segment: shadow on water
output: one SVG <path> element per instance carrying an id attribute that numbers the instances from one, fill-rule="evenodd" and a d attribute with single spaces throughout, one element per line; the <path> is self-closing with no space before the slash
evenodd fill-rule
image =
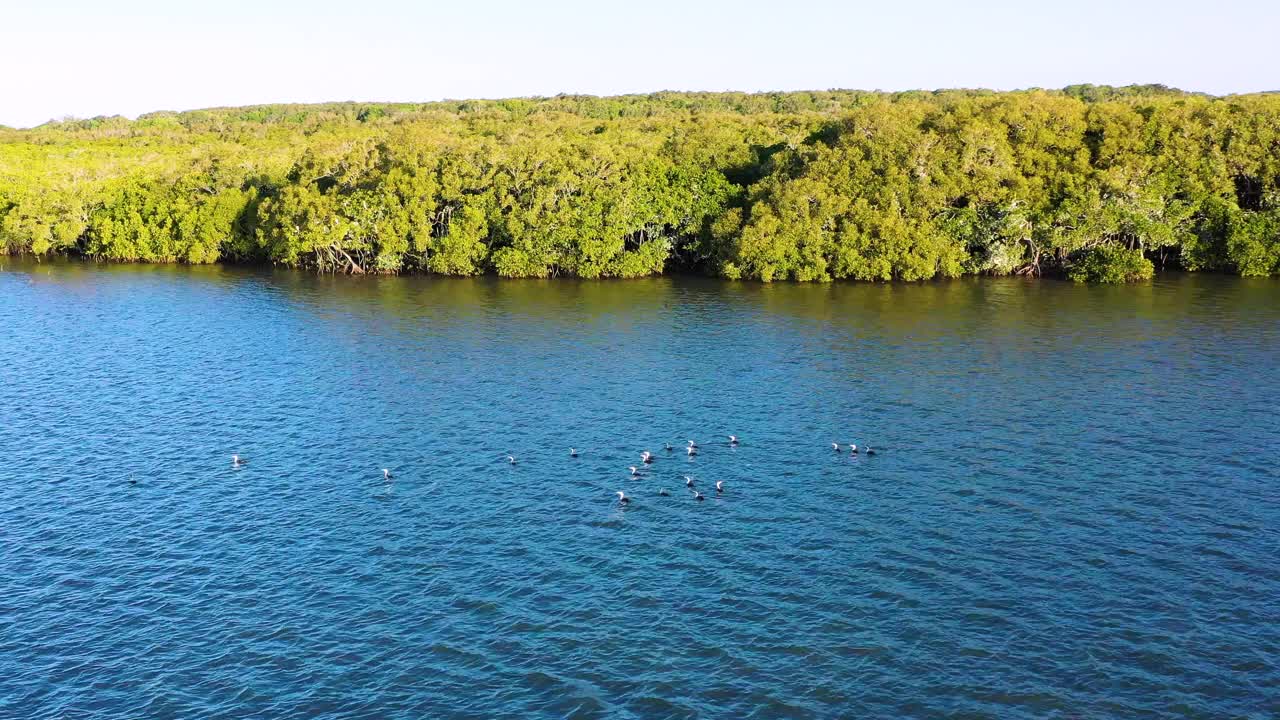
<path id="1" fill-rule="evenodd" d="M 381 313 L 391 318 L 459 323 L 494 310 L 545 323 L 570 325 L 627 319 L 655 321 L 686 306 L 704 312 L 708 325 L 748 314 L 844 327 L 863 325 L 883 333 L 915 338 L 966 331 L 982 325 L 1013 329 L 1020 327 L 1082 329 L 1078 318 L 1147 322 L 1151 331 L 1194 315 L 1193 310 L 1223 310 L 1220 320 L 1265 320 L 1274 297 L 1277 279 L 1167 272 L 1152 282 L 1127 285 L 1086 285 L 1051 279 L 973 277 L 917 283 L 753 283 L 684 276 L 623 280 L 457 278 L 434 276 L 365 276 L 325 275 L 285 269 L 208 265 L 99 264 L 73 260 L 34 261 L 21 258 L 0 258 L 0 270 L 42 277 L 71 288 L 93 289 L 100 281 L 194 280 L 213 289 L 230 292 L 243 287 L 263 290 L 323 312 Z"/>

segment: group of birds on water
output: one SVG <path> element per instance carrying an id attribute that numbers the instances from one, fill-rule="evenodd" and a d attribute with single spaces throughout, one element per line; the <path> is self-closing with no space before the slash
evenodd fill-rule
<path id="1" fill-rule="evenodd" d="M 648 450 L 643 450 L 640 456 L 642 465 L 628 467 L 631 477 L 638 478 L 643 476 L 641 468 L 653 463 L 656 456 Z M 689 475 L 684 475 L 685 486 L 691 493 L 695 501 L 705 501 L 705 495 L 696 488 L 694 478 Z M 860 450 L 857 444 L 851 443 L 848 446 L 850 456 L 857 456 L 861 452 L 869 456 L 875 455 L 876 451 L 868 446 Z M 248 463 L 248 459 L 234 453 L 231 457 L 231 467 L 239 469 Z M 685 448 L 687 456 L 692 457 L 697 455 L 700 447 L 694 440 L 689 439 Z M 633 500 L 622 489 L 616 492 L 619 506 L 629 506 Z M 717 480 L 714 485 L 717 498 L 725 494 L 725 484 L 723 480 Z M 389 468 L 381 468 L 384 482 L 391 482 L 395 477 Z M 728 443 L 731 448 L 736 448 L 741 444 L 737 435 L 727 435 Z M 830 445 L 837 454 L 843 452 L 844 448 L 840 443 L 834 442 Z M 506 463 L 515 466 L 518 460 L 512 455 L 506 455 Z M 579 458 L 579 453 L 576 448 L 569 448 L 570 458 Z M 665 443 L 664 450 L 669 453 L 674 452 L 674 446 L 670 443 Z M 671 495 L 665 487 L 658 491 L 658 495 L 665 497 Z M 129 481 L 131 485 L 136 484 L 136 480 L 131 476 Z"/>
<path id="2" fill-rule="evenodd" d="M 696 488 L 694 479 L 688 475 L 684 475 L 685 485 L 696 501 L 705 501 L 705 495 Z M 627 506 L 633 501 L 623 490 L 617 490 L 618 505 Z M 655 457 L 650 451 L 646 450 L 641 453 L 642 467 L 654 463 Z M 700 446 L 693 440 L 688 440 L 686 454 L 690 457 L 696 456 Z M 722 496 L 725 491 L 724 480 L 718 480 L 715 484 L 716 496 Z M 641 467 L 629 466 L 630 476 L 636 478 L 642 477 Z M 736 448 L 740 443 L 736 435 L 728 435 L 729 446 Z M 664 447 L 665 452 L 674 452 L 674 446 L 667 442 Z M 659 496 L 669 496 L 670 494 L 667 489 L 663 488 L 658 491 Z M 577 451 L 571 447 L 570 452 L 570 457 L 577 457 Z"/>
<path id="3" fill-rule="evenodd" d="M 692 495 L 695 501 L 705 501 L 705 495 L 696 488 L 694 479 L 688 475 L 684 475 L 685 485 Z M 698 455 L 699 445 L 693 440 L 689 440 L 685 450 L 687 455 L 691 457 Z M 623 490 L 617 490 L 618 505 L 627 506 L 633 501 Z M 642 466 L 652 463 L 656 457 L 650 451 L 646 450 L 641 453 Z M 717 480 L 714 485 L 717 498 L 725 494 L 725 484 L 723 480 Z M 736 448 L 741 444 L 739 438 L 735 435 L 727 435 L 729 447 Z M 629 470 L 632 478 L 642 477 L 641 468 L 637 466 L 629 466 Z M 860 451 L 856 444 L 849 443 L 850 456 L 857 456 Z M 867 455 L 875 455 L 877 451 L 868 447 L 861 450 Z M 832 448 L 837 452 L 841 452 L 844 448 L 838 443 L 832 442 Z M 658 491 L 658 496 L 669 496 L 670 492 L 663 488 Z M 674 447 L 668 442 L 664 448 L 666 452 L 674 452 Z M 578 454 L 576 448 L 570 448 L 570 456 L 577 458 Z M 508 461 L 514 463 L 515 459 L 508 455 Z"/>

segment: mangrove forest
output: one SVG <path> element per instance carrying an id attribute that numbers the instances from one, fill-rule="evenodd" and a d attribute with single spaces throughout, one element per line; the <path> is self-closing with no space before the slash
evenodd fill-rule
<path id="1" fill-rule="evenodd" d="M 57 121 L 30 129 L 0 128 L 0 249 L 6 253 L 152 263 L 270 263 L 325 272 L 483 274 L 517 277 L 635 277 L 676 271 L 764 281 L 917 280 L 973 274 L 1055 275 L 1083 281 L 1127 281 L 1174 269 L 1266 276 L 1280 273 L 1280 94 L 1213 97 L 1153 85 L 1118 88 L 1082 85 L 1059 90 L 898 92 L 662 93 L 613 97 L 581 96 L 395 104 L 274 105 Z"/>

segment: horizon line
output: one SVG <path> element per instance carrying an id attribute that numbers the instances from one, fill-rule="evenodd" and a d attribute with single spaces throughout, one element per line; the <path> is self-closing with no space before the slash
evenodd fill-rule
<path id="1" fill-rule="evenodd" d="M 448 97 L 420 100 L 359 100 L 355 99 L 302 101 L 275 101 L 203 106 L 180 109 L 162 108 L 139 113 L 131 116 L 123 113 L 101 114 L 85 117 L 67 114 L 59 118 L 51 118 L 38 124 L 25 126 L 11 126 L 0 124 L 0 128 L 15 130 L 32 130 L 58 123 L 119 118 L 135 121 L 153 115 L 281 106 L 366 105 L 422 105 L 473 102 L 498 102 L 512 100 L 551 100 L 559 98 L 580 98 L 607 99 L 640 97 L 662 95 L 725 95 L 736 94 L 750 96 L 840 92 L 891 95 L 911 93 L 978 92 L 1000 93 L 1047 92 L 1062 92 L 1070 88 L 1126 89 L 1133 88 L 1146 88 L 1180 94 L 1218 99 L 1280 93 L 1280 89 L 1218 94 L 1205 91 L 1189 90 L 1160 83 L 1098 84 L 1083 82 L 1056 87 L 1030 86 L 1005 89 L 977 86 L 960 86 L 929 88 L 920 87 L 892 90 L 836 87 L 821 89 L 814 88 L 751 90 L 726 89 L 716 90 L 684 90 L 662 89 L 648 91 L 601 94 L 586 92 L 560 92 L 553 95 L 538 94 L 478 97 Z"/>

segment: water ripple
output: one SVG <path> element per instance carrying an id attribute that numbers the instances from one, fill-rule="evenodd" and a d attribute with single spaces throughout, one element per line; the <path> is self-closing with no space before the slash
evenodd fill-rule
<path id="1" fill-rule="evenodd" d="M 1280 386 L 1280 283 L 1236 278 L 1173 275 L 1148 286 L 1114 289 L 1006 279 L 907 285 L 760 286 L 678 278 L 605 283 L 325 277 L 226 269 L 34 265 L 8 262 L 0 277 L 3 368 L 0 408 L 0 718 L 380 718 L 525 716 L 569 718 L 1082 717 L 1265 717 L 1280 714 L 1280 565 L 1276 455 L 1280 426 L 1268 389 Z M 831 452 L 831 441 L 877 446 L 876 457 Z M 626 471 L 646 448 L 659 456 L 639 479 Z M 697 503 L 683 485 L 690 474 L 708 499 Z M 682 453 L 687 437 L 704 446 L 695 458 Z M 232 452 L 251 460 L 233 470 Z"/>

